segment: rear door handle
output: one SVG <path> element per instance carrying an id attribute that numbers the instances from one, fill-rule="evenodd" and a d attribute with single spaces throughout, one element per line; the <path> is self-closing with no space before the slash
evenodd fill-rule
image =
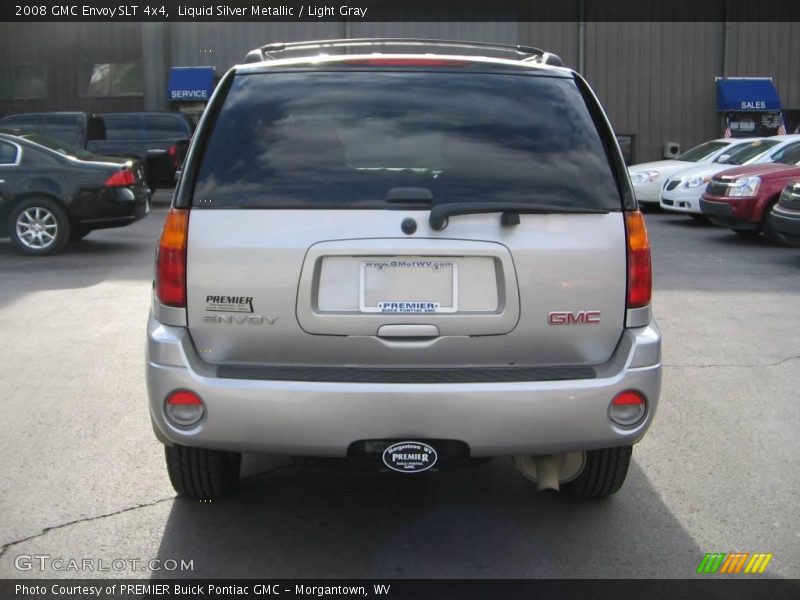
<path id="1" fill-rule="evenodd" d="M 414 338 L 424 338 L 439 337 L 439 332 L 438 327 L 434 325 L 422 324 L 410 324 L 406 325 L 384 325 L 379 328 L 377 333 L 378 337 L 391 338 L 403 337 Z"/>

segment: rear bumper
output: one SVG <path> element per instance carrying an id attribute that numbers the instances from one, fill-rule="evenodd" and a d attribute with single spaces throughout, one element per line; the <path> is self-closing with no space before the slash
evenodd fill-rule
<path id="1" fill-rule="evenodd" d="M 77 222 L 80 228 L 88 230 L 102 229 L 126 226 L 145 217 L 149 211 L 150 192 L 145 187 L 134 189 L 124 187 L 122 188 L 106 188 L 94 204 L 83 206 L 78 213 Z"/>
<path id="2" fill-rule="evenodd" d="M 772 228 L 784 242 L 796 246 L 800 246 L 800 212 L 786 210 L 779 206 L 775 206 L 770 213 L 770 217 Z"/>
<path id="3" fill-rule="evenodd" d="M 164 443 L 239 451 L 312 456 L 345 456 L 352 442 L 370 439 L 445 439 L 462 441 L 469 445 L 472 456 L 494 456 L 520 454 L 539 454 L 627 445 L 637 442 L 650 426 L 658 404 L 661 378 L 660 332 L 654 320 L 649 326 L 625 330 L 610 362 L 596 367 L 597 378 L 560 381 L 469 383 L 361 383 L 236 379 L 216 377 L 216 368 L 201 361 L 185 328 L 160 324 L 151 314 L 149 318 L 146 363 L 150 412 L 156 436 Z M 187 389 L 201 395 L 207 410 L 201 424 L 190 430 L 178 429 L 165 420 L 163 409 L 164 398 L 175 389 Z M 617 393 L 630 389 L 640 390 L 649 401 L 646 419 L 633 429 L 619 429 L 608 419 L 608 405 Z"/>

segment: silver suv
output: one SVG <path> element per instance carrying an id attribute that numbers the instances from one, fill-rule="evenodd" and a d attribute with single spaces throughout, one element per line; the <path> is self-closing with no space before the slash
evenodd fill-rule
<path id="1" fill-rule="evenodd" d="M 156 436 L 166 447 L 167 469 L 178 494 L 200 499 L 222 496 L 236 486 L 242 452 L 345 458 L 409 476 L 473 458 L 507 456 L 541 489 L 555 489 L 577 497 L 603 497 L 618 491 L 626 475 L 633 446 L 652 423 L 660 392 L 660 333 L 651 313 L 650 245 L 611 126 L 587 83 L 554 55 L 532 48 L 424 40 L 340 40 L 268 46 L 254 51 L 222 78 L 198 126 L 159 242 L 152 308 L 147 329 L 147 376 L 151 415 Z"/>

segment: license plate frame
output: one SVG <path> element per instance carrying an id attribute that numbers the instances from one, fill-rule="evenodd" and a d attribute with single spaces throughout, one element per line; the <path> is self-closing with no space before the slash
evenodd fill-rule
<path id="1" fill-rule="evenodd" d="M 359 310 L 363 313 L 395 315 L 428 315 L 454 313 L 458 312 L 458 265 L 453 259 L 425 259 L 409 258 L 395 259 L 385 259 L 365 260 L 361 262 L 359 274 Z M 378 301 L 377 305 L 367 305 L 367 271 L 372 268 L 380 270 L 387 269 L 429 269 L 435 272 L 442 271 L 450 271 L 452 275 L 451 305 L 445 306 L 429 298 L 407 299 L 388 298 Z M 436 305 L 427 309 L 416 310 L 410 309 L 388 309 L 381 304 L 426 305 Z"/>

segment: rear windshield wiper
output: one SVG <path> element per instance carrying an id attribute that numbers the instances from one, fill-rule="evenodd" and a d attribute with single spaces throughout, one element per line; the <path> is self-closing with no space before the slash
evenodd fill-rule
<path id="1" fill-rule="evenodd" d="M 516 225 L 520 223 L 519 214 L 606 214 L 611 212 L 607 209 L 550 205 L 546 204 L 499 202 L 484 203 L 463 202 L 461 203 L 447 203 L 434 206 L 430 211 L 429 222 L 432 229 L 441 230 L 445 228 L 449 217 L 455 215 L 502 212 L 501 225 Z"/>

